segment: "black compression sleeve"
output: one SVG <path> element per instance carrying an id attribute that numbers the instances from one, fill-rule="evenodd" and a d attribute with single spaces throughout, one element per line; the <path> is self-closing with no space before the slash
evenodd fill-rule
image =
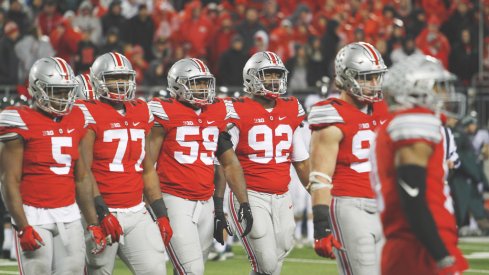
<path id="1" fill-rule="evenodd" d="M 216 153 L 215 153 L 217 157 L 219 157 L 225 152 L 229 149 L 233 148 L 233 144 L 231 140 L 231 136 L 229 133 L 225 132 L 221 132 L 219 135 L 218 139 L 218 143 Z"/>
<path id="2" fill-rule="evenodd" d="M 429 210 L 425 196 L 426 186 L 426 168 L 416 165 L 402 165 L 397 168 L 398 191 L 402 207 L 413 232 L 425 247 L 433 258 L 437 261 L 449 255 L 445 246 L 441 239 L 435 224 L 432 214 Z"/>
<path id="3" fill-rule="evenodd" d="M 312 207 L 313 213 L 314 234 L 314 238 L 316 239 L 320 239 L 325 237 L 331 234 L 330 217 L 329 210 L 329 206 L 327 205 L 316 205 Z"/>

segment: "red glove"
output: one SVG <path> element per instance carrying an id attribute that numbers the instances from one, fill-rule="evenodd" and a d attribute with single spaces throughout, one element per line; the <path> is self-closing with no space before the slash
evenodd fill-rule
<path id="1" fill-rule="evenodd" d="M 328 258 L 333 259 L 335 259 L 335 256 L 333 252 L 333 247 L 340 250 L 344 250 L 341 245 L 334 237 L 331 233 L 325 237 L 320 239 L 316 239 L 314 245 L 314 249 L 317 255 Z"/>
<path id="2" fill-rule="evenodd" d="M 18 236 L 20 240 L 20 244 L 23 251 L 33 251 L 45 245 L 42 238 L 40 236 L 34 229 L 32 226 L 28 225 L 18 231 Z"/>
<path id="3" fill-rule="evenodd" d="M 157 219 L 157 223 L 160 231 L 161 236 L 164 242 L 165 246 L 168 246 L 171 238 L 173 234 L 172 228 L 171 228 L 169 220 L 167 216 L 162 216 Z"/>
<path id="4" fill-rule="evenodd" d="M 98 254 L 102 252 L 105 249 L 106 245 L 106 240 L 105 235 L 101 227 L 96 225 L 88 225 L 87 229 L 91 236 L 93 243 L 94 241 L 95 246 L 90 253 L 94 254 Z"/>
<path id="5" fill-rule="evenodd" d="M 106 215 L 100 220 L 100 226 L 107 237 L 107 243 L 112 246 L 112 243 L 119 242 L 120 237 L 123 233 L 123 230 L 116 217 L 110 213 Z"/>

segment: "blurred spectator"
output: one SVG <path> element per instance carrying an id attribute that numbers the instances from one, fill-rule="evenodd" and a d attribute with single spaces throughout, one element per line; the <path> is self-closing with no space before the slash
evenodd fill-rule
<path id="1" fill-rule="evenodd" d="M 95 59 L 98 55 L 98 50 L 96 45 L 92 42 L 91 37 L 91 31 L 82 31 L 82 38 L 78 45 L 77 53 L 75 59 L 75 68 L 76 74 L 82 74 L 89 73 L 89 69 Z"/>
<path id="2" fill-rule="evenodd" d="M 453 48 L 450 60 L 450 71 L 457 75 L 457 76 L 465 85 L 469 85 L 473 75 L 477 73 L 479 64 L 479 55 L 477 45 L 473 42 L 471 37 L 471 33 L 469 29 L 462 29 L 460 36 L 460 41 L 455 44 Z"/>
<path id="3" fill-rule="evenodd" d="M 121 5 L 121 1 L 119 0 L 114 0 L 110 3 L 108 11 L 101 19 L 103 34 L 103 35 L 107 35 L 108 30 L 112 28 L 117 28 L 120 34 L 121 29 L 120 28 L 124 26 L 125 26 L 126 19 L 121 15 L 122 10 Z"/>
<path id="4" fill-rule="evenodd" d="M 165 60 L 161 58 L 157 58 L 150 63 L 148 68 L 145 74 L 144 81 L 144 85 L 151 86 L 166 86 L 167 84 L 167 76 L 169 68 L 168 64 Z"/>
<path id="5" fill-rule="evenodd" d="M 28 79 L 28 76 L 30 69 L 34 62 L 41 58 L 46 57 L 54 56 L 55 52 L 49 41 L 49 37 L 42 35 L 39 25 L 31 28 L 29 32 L 21 38 L 15 46 L 15 50 L 16 54 L 20 61 L 19 68 L 18 83 L 24 85 Z"/>
<path id="6" fill-rule="evenodd" d="M 421 5 L 423 9 L 426 13 L 427 18 L 429 18 L 433 16 L 437 16 L 439 19 L 441 23 L 445 22 L 448 17 L 449 13 L 450 3 L 452 1 L 438 0 L 421 0 Z"/>
<path id="7" fill-rule="evenodd" d="M 456 9 L 447 21 L 442 25 L 441 30 L 446 36 L 450 43 L 455 43 L 460 41 L 460 37 L 459 35 L 463 29 L 468 28 L 473 36 L 477 31 L 475 30 L 478 23 L 475 20 L 473 12 L 470 8 L 469 10 L 470 1 L 466 0 L 459 0 L 456 5 Z"/>
<path id="8" fill-rule="evenodd" d="M 258 11 L 254 8 L 248 8 L 246 11 L 246 17 L 244 21 L 239 25 L 238 25 L 236 29 L 239 34 L 243 37 L 244 43 L 244 50 L 248 52 L 251 48 L 253 46 L 254 36 L 258 31 L 262 30 L 264 31 L 265 29 L 258 19 Z"/>
<path id="9" fill-rule="evenodd" d="M 71 64 L 73 64 L 73 58 L 77 52 L 77 48 L 78 44 L 82 37 L 82 36 L 79 32 L 75 31 L 68 20 L 64 19 L 50 34 L 50 40 L 52 45 L 56 52 L 56 56 L 60 57 L 67 61 Z"/>
<path id="10" fill-rule="evenodd" d="M 340 38 L 337 32 L 339 26 L 339 22 L 335 20 L 329 20 L 326 34 L 322 37 L 323 54 L 327 72 L 327 76 L 331 78 L 333 77 L 333 73 L 331 69 L 333 61 L 337 53 L 340 42 Z"/>
<path id="11" fill-rule="evenodd" d="M 220 18 L 220 24 L 219 29 L 215 32 L 214 36 L 210 41 L 209 45 L 208 58 L 208 65 L 211 71 L 218 71 L 218 63 L 220 58 L 222 54 L 230 48 L 231 40 L 236 33 L 234 29 L 232 24 L 231 17 L 228 13 L 224 13 Z"/>
<path id="12" fill-rule="evenodd" d="M 295 47 L 295 51 L 296 55 L 288 60 L 285 65 L 289 72 L 288 77 L 288 89 L 292 92 L 295 90 L 305 90 L 309 86 L 307 80 L 309 59 L 307 55 L 305 46 L 298 44 Z"/>
<path id="13" fill-rule="evenodd" d="M 265 51 L 267 51 L 269 47 L 269 39 L 267 33 L 263 30 L 261 30 L 256 32 L 253 38 L 253 42 L 254 42 L 253 46 L 250 50 L 248 54 L 250 56 L 258 52 Z"/>
<path id="14" fill-rule="evenodd" d="M 108 30 L 106 39 L 105 43 L 100 49 L 100 54 L 103 54 L 109 52 L 123 52 L 123 46 L 121 40 L 120 42 L 119 30 L 118 28 L 112 27 L 112 28 Z"/>
<path id="15" fill-rule="evenodd" d="M 411 55 L 416 54 L 420 54 L 421 56 L 422 52 L 416 47 L 415 41 L 413 37 L 409 35 L 407 35 L 402 41 L 401 48 L 396 48 L 398 49 L 393 50 L 390 56 L 392 63 L 396 63 L 402 60 Z"/>
<path id="16" fill-rule="evenodd" d="M 42 10 L 37 17 L 37 21 L 40 26 L 43 35 L 50 35 L 53 30 L 59 25 L 63 18 L 57 9 L 57 5 L 55 0 L 46 0 L 42 6 Z"/>
<path id="17" fill-rule="evenodd" d="M 24 12 L 23 8 L 23 4 L 18 0 L 11 0 L 10 3 L 10 7 L 7 13 L 7 16 L 8 20 L 14 21 L 17 25 L 21 34 L 24 34 L 30 26 L 29 21 L 28 15 Z"/>
<path id="18" fill-rule="evenodd" d="M 137 45 L 132 47 L 127 51 L 125 55 L 130 61 L 136 73 L 136 83 L 139 85 L 143 83 L 144 79 L 144 72 L 149 66 L 149 65 L 144 58 L 144 50 L 141 46 Z"/>
<path id="19" fill-rule="evenodd" d="M 448 40 L 443 33 L 439 31 L 440 24 L 440 20 L 436 16 L 432 16 L 429 20 L 428 25 L 419 35 L 416 39 L 416 45 L 424 54 L 432 56 L 440 60 L 446 69 L 448 66 L 449 56 L 451 48 Z"/>
<path id="20" fill-rule="evenodd" d="M 322 77 L 326 75 L 326 69 L 325 60 L 322 51 L 321 39 L 318 37 L 311 37 L 307 51 L 309 58 L 308 70 L 307 81 L 309 86 L 317 86 L 318 81 L 322 80 Z"/>
<path id="21" fill-rule="evenodd" d="M 231 47 L 225 52 L 221 55 L 219 65 L 218 64 L 219 71 L 217 79 L 217 84 L 227 86 L 237 86 L 239 87 L 243 85 L 243 80 L 242 76 L 243 68 L 247 61 L 248 56 L 244 50 L 244 42 L 242 37 L 238 34 L 233 36 L 231 43 Z"/>
<path id="22" fill-rule="evenodd" d="M 484 69 L 487 71 L 489 71 L 489 36 L 484 39 L 483 55 L 483 59 Z"/>
<path id="23" fill-rule="evenodd" d="M 293 55 L 293 46 L 294 42 L 295 32 L 293 28 L 292 23 L 289 19 L 285 19 L 281 22 L 280 26 L 273 30 L 270 35 L 270 42 L 269 49 L 275 53 L 280 56 L 284 63 L 288 59 Z"/>
<path id="24" fill-rule="evenodd" d="M 78 13 L 75 17 L 73 21 L 73 27 L 79 29 L 79 31 L 88 34 L 89 38 L 93 44 L 98 46 L 102 44 L 102 29 L 100 19 L 93 15 L 93 6 L 88 0 L 84 0 L 80 5 L 78 9 Z"/>
<path id="25" fill-rule="evenodd" d="M 6 13 L 4 9 L 0 8 L 0 37 L 2 37 L 4 32 L 3 33 L 5 25 L 7 22 L 7 17 Z"/>
<path id="26" fill-rule="evenodd" d="M 161 0 L 164 1 L 154 7 L 156 8 L 153 13 L 152 18 L 156 28 L 155 37 L 163 37 L 167 39 L 171 37 L 174 32 L 178 31 L 179 20 L 178 15 L 174 10 L 170 2 L 166 0 Z"/>
<path id="27" fill-rule="evenodd" d="M 393 22 L 392 32 L 390 35 L 390 37 L 387 42 L 387 52 L 390 54 L 394 50 L 398 48 L 402 47 L 402 42 L 405 36 L 404 28 L 404 24 L 402 20 L 398 19 L 394 19 Z"/>
<path id="28" fill-rule="evenodd" d="M 194 57 L 202 58 L 206 55 L 206 51 L 210 41 L 210 37 L 208 36 L 212 34 L 212 23 L 207 19 L 205 14 L 202 11 L 201 3 L 197 1 L 193 1 L 186 5 L 185 10 L 185 18 L 180 27 L 182 40 L 190 44 L 190 50 L 189 54 Z"/>
<path id="29" fill-rule="evenodd" d="M 406 25 L 408 26 L 406 32 L 416 37 L 417 37 L 425 27 L 426 25 L 426 15 L 425 13 L 422 9 L 418 8 L 413 11 L 413 12 L 409 17 L 409 23 Z"/>
<path id="30" fill-rule="evenodd" d="M 353 42 L 365 41 L 365 33 L 362 28 L 357 28 L 354 33 L 354 38 Z"/>
<path id="31" fill-rule="evenodd" d="M 18 70 L 20 62 L 15 52 L 15 46 L 20 36 L 19 28 L 15 22 L 10 21 L 5 24 L 4 29 L 4 35 L 0 39 L 0 84 L 5 85 L 18 85 Z"/>
<path id="32" fill-rule="evenodd" d="M 152 54 L 151 49 L 153 41 L 154 30 L 155 30 L 153 22 L 149 15 L 148 9 L 146 4 L 140 4 L 138 13 L 133 17 L 127 21 L 127 28 L 124 29 L 123 34 L 125 34 L 123 37 L 125 42 L 131 43 L 133 46 L 140 45 L 144 51 L 144 57 L 147 61 L 152 59 Z"/>
<path id="33" fill-rule="evenodd" d="M 276 0 L 266 0 L 264 4 L 263 12 L 260 21 L 266 29 L 269 33 L 270 32 L 274 29 L 279 26 L 280 22 L 284 19 L 284 16 L 282 12 L 280 12 L 279 7 Z"/>
<path id="34" fill-rule="evenodd" d="M 381 54 L 385 64 L 388 67 L 392 65 L 392 62 L 390 58 L 390 54 L 388 52 L 387 46 L 387 42 L 382 38 L 378 38 L 375 44 L 375 46 L 379 52 Z"/>
<path id="35" fill-rule="evenodd" d="M 165 60 L 163 61 L 168 62 L 171 58 L 172 50 L 172 46 L 169 40 L 163 37 L 157 37 L 155 41 L 152 48 L 152 53 L 155 58 L 158 59 Z"/>
<path id="36" fill-rule="evenodd" d="M 135 16 L 139 13 L 140 7 L 141 5 L 145 5 L 147 9 L 148 13 L 151 13 L 153 9 L 153 1 L 151 0 L 122 0 L 121 5 L 122 11 L 122 15 L 127 19 L 133 18 Z"/>

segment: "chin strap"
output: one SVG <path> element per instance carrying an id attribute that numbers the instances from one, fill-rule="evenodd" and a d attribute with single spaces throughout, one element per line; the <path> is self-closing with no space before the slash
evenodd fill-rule
<path id="1" fill-rule="evenodd" d="M 309 173 L 309 183 L 306 187 L 306 189 L 310 192 L 321 189 L 326 188 L 331 189 L 333 186 L 332 182 L 332 178 L 328 175 L 324 173 L 315 171 Z M 319 180 L 318 177 L 323 179 L 327 181 L 327 183 L 324 182 Z"/>

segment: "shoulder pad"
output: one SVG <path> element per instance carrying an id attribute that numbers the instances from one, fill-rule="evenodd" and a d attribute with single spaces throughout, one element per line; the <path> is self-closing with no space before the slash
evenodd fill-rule
<path id="1" fill-rule="evenodd" d="M 327 102 L 329 103 L 318 105 L 314 105 L 311 110 L 308 116 L 308 122 L 312 125 L 323 124 L 327 124 L 344 123 L 343 119 L 337 110 L 333 105 L 333 102 Z"/>
<path id="2" fill-rule="evenodd" d="M 161 103 L 158 99 L 152 99 L 148 104 L 150 110 L 152 114 L 158 118 L 165 120 L 169 120 L 169 118 L 163 107 Z M 168 101 L 161 99 L 160 100 L 164 102 L 168 102 Z"/>
<path id="3" fill-rule="evenodd" d="M 424 113 L 413 113 L 411 114 L 401 114 L 392 119 L 387 127 L 387 131 L 393 141 L 398 141 L 412 139 L 423 139 L 427 140 L 431 142 L 438 143 L 442 138 L 440 125 L 441 127 L 441 122 L 439 118 L 432 114 Z"/>
<path id="4" fill-rule="evenodd" d="M 19 112 L 15 109 L 6 109 L 0 113 L 0 127 L 11 127 L 18 128 L 23 130 L 27 130 L 28 129 Z"/>

